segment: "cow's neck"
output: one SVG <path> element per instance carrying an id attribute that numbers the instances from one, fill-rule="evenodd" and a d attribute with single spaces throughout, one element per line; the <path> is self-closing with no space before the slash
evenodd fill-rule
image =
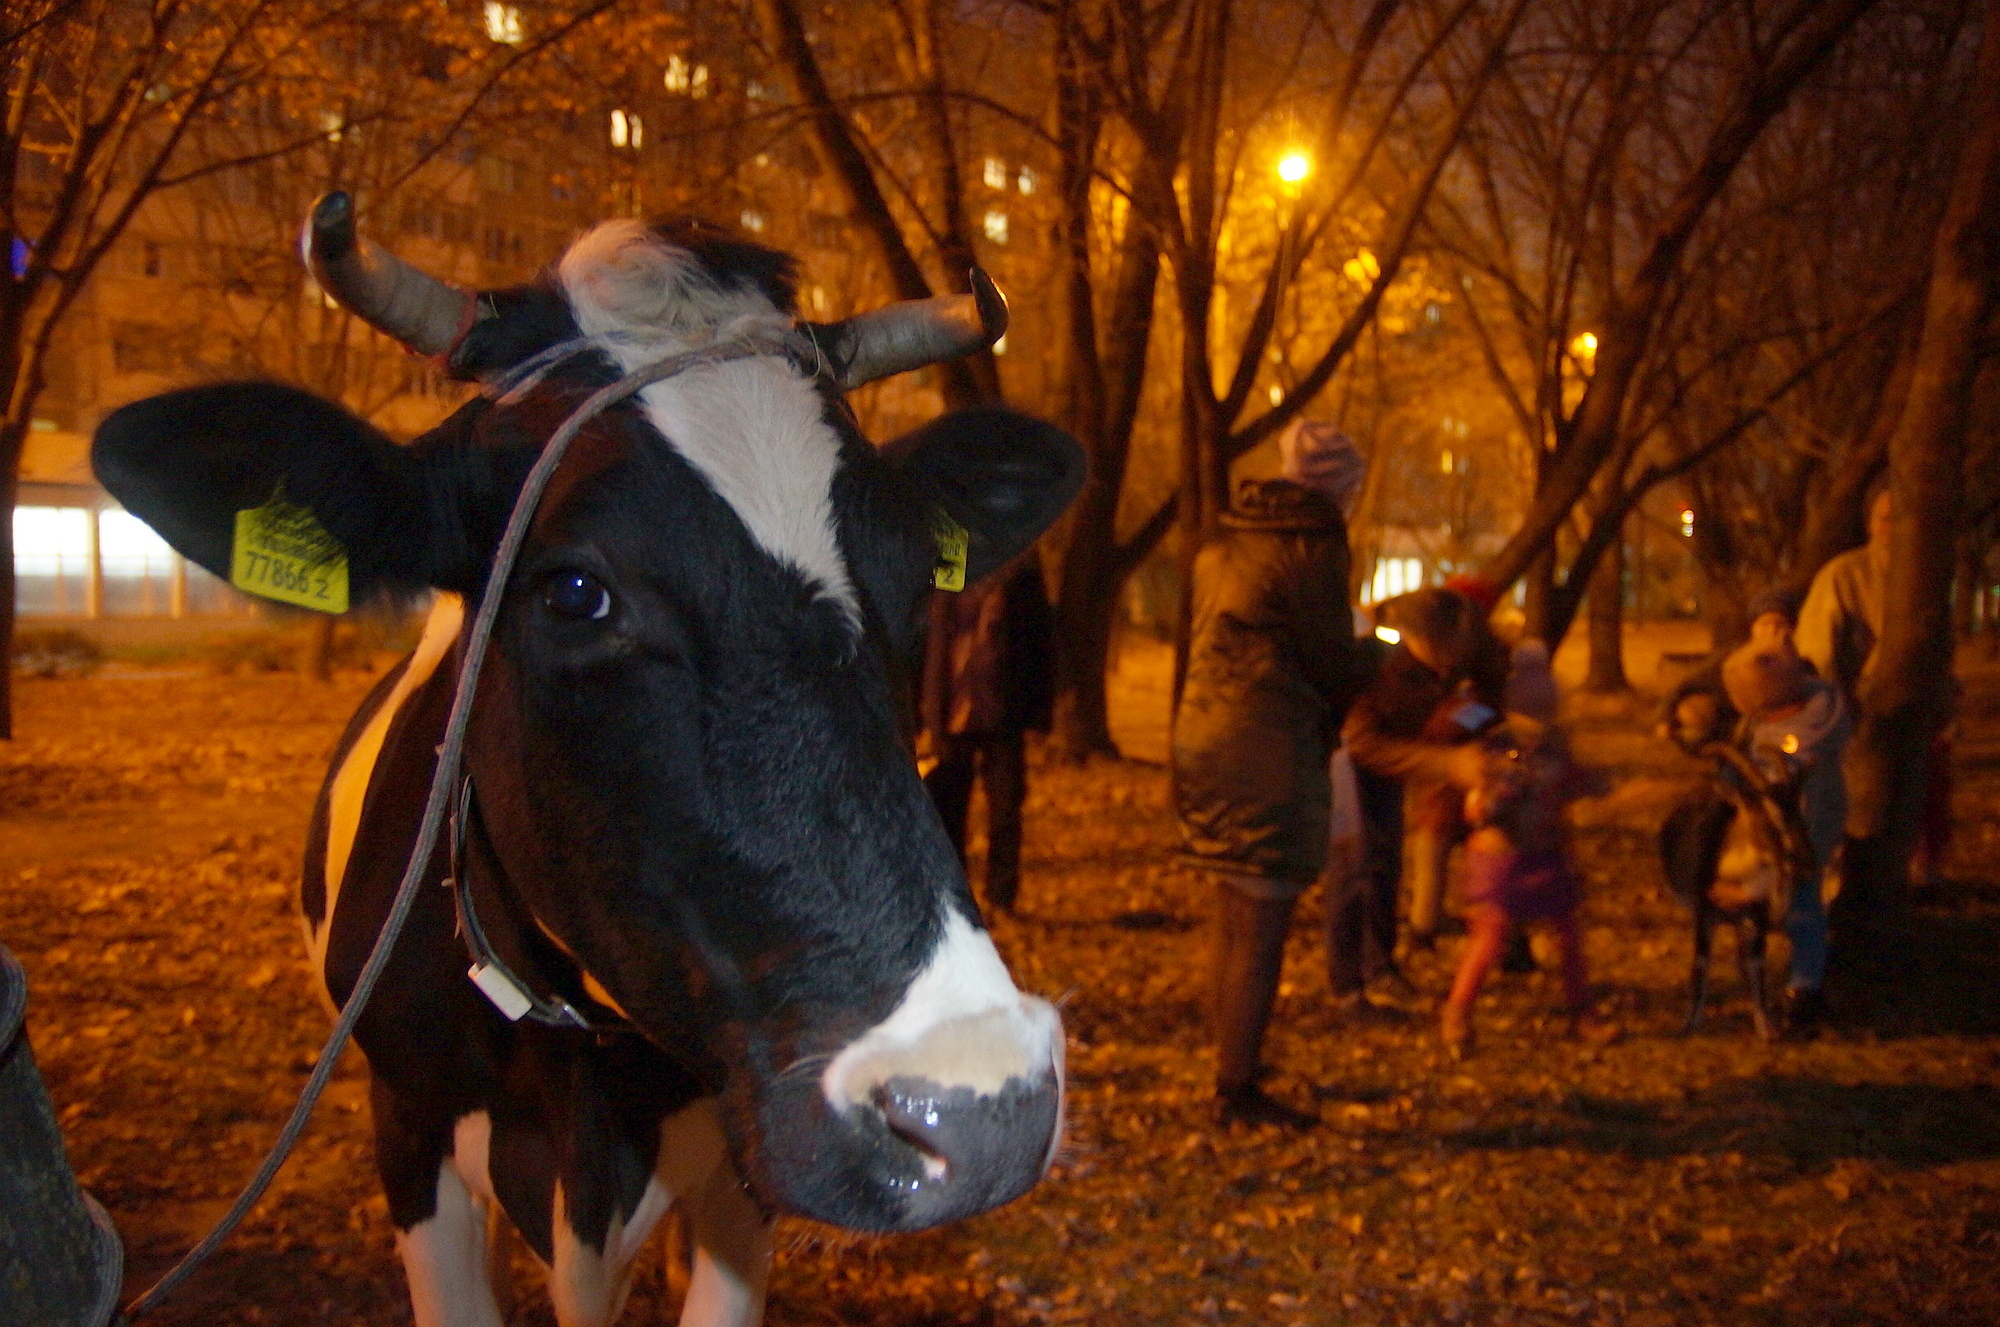
<path id="1" fill-rule="evenodd" d="M 631 1020 L 569 950 L 536 916 L 508 881 L 506 870 L 481 818 L 475 786 L 469 773 L 463 777 L 451 838 L 451 884 L 458 913 L 460 939 L 467 945 L 473 980 L 509 1020 L 527 1019 L 540 1024 L 602 1034 L 632 1032 Z"/>

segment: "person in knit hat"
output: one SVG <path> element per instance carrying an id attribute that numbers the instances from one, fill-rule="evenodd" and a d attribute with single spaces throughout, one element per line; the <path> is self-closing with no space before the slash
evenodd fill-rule
<path id="1" fill-rule="evenodd" d="M 1297 898 L 1319 877 L 1327 860 L 1331 800 L 1330 745 L 1350 700 L 1367 682 L 1377 642 L 1356 640 L 1348 598 L 1349 552 L 1339 503 L 1358 486 L 1351 445 L 1329 431 L 1299 429 L 1283 449 L 1290 477 L 1241 483 L 1217 535 L 1199 549 L 1193 568 L 1187 669 L 1175 708 L 1171 741 L 1174 803 L 1186 860 L 1212 881 L 1216 904 L 1211 1009 L 1217 1051 L 1215 1115 L 1220 1123 L 1309 1127 L 1317 1118 L 1267 1094 L 1260 1082 L 1263 1038 L 1276 995 L 1283 951 Z"/>
<path id="2" fill-rule="evenodd" d="M 1366 463 L 1351 437 L 1335 429 L 1331 423 L 1300 418 L 1289 424 L 1279 437 L 1280 475 L 1286 481 L 1321 494 L 1339 512 L 1343 522 L 1351 517 L 1366 477 Z"/>
<path id="3" fill-rule="evenodd" d="M 1742 716 L 1737 739 L 1768 780 L 1796 799 L 1811 857 L 1809 876 L 1793 887 L 1785 921 L 1791 952 L 1785 1019 L 1787 1036 L 1811 1036 L 1828 1014 L 1823 988 L 1828 963 L 1830 935 L 1821 879 L 1833 864 L 1847 818 L 1847 798 L 1839 762 L 1852 730 L 1851 712 L 1837 687 L 1816 677 L 1787 634 L 1771 638 L 1754 637 L 1727 656 L 1720 672 L 1730 705 Z"/>

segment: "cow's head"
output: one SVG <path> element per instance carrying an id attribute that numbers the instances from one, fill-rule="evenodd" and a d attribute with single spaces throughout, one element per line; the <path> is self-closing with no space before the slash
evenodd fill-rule
<path id="1" fill-rule="evenodd" d="M 1061 1118 L 1062 1030 L 1052 1006 L 1015 989 L 985 929 L 899 731 L 896 677 L 912 653 L 937 557 L 936 514 L 967 530 L 972 578 L 1019 554 L 1073 496 L 1083 476 L 1080 448 L 1059 430 L 1002 409 L 954 413 L 880 451 L 863 439 L 837 393 L 870 370 L 970 349 L 993 310 L 963 301 L 815 331 L 832 367 L 768 355 L 698 368 L 656 384 L 587 425 L 555 474 L 509 582 L 474 711 L 468 759 L 487 836 L 528 921 L 583 971 L 590 991 L 723 1093 L 738 1165 L 768 1202 L 854 1228 L 910 1230 L 984 1209 L 1022 1193 L 1046 1167 Z M 335 405 L 268 383 L 194 388 L 126 406 L 99 429 L 94 458 L 104 484 L 194 561 L 227 577 L 235 513 L 282 497 L 306 506 L 345 548 L 354 592 L 435 589 L 477 598 L 522 477 L 554 429 L 591 390 L 661 356 L 742 333 L 794 328 L 789 260 L 705 228 L 610 223 L 579 239 L 545 283 L 476 304 L 355 242 L 344 198 L 315 213 L 322 280 L 347 307 L 476 376 L 505 370 L 565 337 L 592 342 L 515 401 L 482 395 L 412 446 L 398 447 Z"/>

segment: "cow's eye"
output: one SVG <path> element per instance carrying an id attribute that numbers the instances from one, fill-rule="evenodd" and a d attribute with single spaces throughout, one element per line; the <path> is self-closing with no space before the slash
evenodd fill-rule
<path id="1" fill-rule="evenodd" d="M 551 577 L 545 595 L 545 602 L 554 613 L 574 619 L 603 619 L 610 614 L 612 603 L 610 591 L 594 576 L 581 572 L 563 572 Z"/>

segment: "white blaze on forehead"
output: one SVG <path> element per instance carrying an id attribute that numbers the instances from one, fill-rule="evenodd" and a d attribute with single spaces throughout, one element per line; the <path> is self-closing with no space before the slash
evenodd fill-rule
<path id="1" fill-rule="evenodd" d="M 868 1102 L 876 1088 L 899 1076 L 927 1080 L 947 1090 L 963 1087 L 984 1095 L 996 1092 L 1012 1077 L 1036 1084 L 1046 1075 L 1060 1072 L 1061 1021 L 1049 1002 L 1022 994 L 1014 985 L 988 933 L 975 927 L 955 910 L 950 910 L 939 946 L 889 1017 L 840 1051 L 822 1075 L 822 1091 L 836 1112 Z"/>
<path id="2" fill-rule="evenodd" d="M 784 359 L 759 356 L 691 370 L 644 388 L 639 397 L 650 422 L 707 479 L 765 551 L 809 580 L 859 623 L 858 603 L 835 533 L 831 491 L 839 460 L 839 439 L 823 419 L 823 400 L 809 378 Z M 633 220 L 601 224 L 570 247 L 558 270 L 577 322 L 627 373 L 671 355 L 747 332 L 788 330 L 791 322 L 756 289 L 719 290 L 698 262 Z"/>

